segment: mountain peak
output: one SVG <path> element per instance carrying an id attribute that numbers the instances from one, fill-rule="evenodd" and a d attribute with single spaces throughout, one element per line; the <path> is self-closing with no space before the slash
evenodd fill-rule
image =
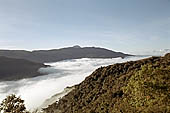
<path id="1" fill-rule="evenodd" d="M 73 48 L 80 48 L 82 47 L 78 45 L 74 45 L 76 46 L 73 46 Z"/>
<path id="2" fill-rule="evenodd" d="M 47 50 L 40 50 L 31 52 L 25 51 L 15 51 L 9 50 L 11 51 L 5 50 L 7 51 L 0 50 L 0 56 L 5 56 L 11 58 L 25 59 L 30 61 L 42 63 L 47 62 L 55 62 L 63 60 L 73 59 L 86 58 L 112 58 L 121 57 L 123 58 L 127 56 L 132 56 L 130 55 L 118 52 L 116 52 L 102 48 L 88 47 L 83 47 L 83 48 L 78 45 L 76 45 L 72 47 L 63 48 L 59 49 Z"/>

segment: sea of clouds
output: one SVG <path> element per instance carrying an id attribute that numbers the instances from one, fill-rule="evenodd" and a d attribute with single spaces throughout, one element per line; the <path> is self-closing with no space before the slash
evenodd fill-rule
<path id="1" fill-rule="evenodd" d="M 52 67 L 42 68 L 38 71 L 45 74 L 44 76 L 40 76 L 32 78 L 24 79 L 16 81 L 10 81 L 0 82 L 0 102 L 8 95 L 12 94 L 16 94 L 17 96 L 21 96 L 21 98 L 25 100 L 26 107 L 30 110 L 32 110 L 40 106 L 45 100 L 54 95 L 61 92 L 68 86 L 72 86 L 80 83 L 96 69 L 102 66 L 105 66 L 113 64 L 118 63 L 137 60 L 149 57 L 150 56 L 137 56 L 133 57 L 129 57 L 122 59 L 122 58 L 102 59 L 96 59 L 84 58 L 80 59 L 68 60 L 52 63 L 44 63 L 51 66 Z"/>

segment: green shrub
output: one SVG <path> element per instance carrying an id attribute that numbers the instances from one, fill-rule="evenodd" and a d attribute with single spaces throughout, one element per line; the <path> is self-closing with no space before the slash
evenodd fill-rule
<path id="1" fill-rule="evenodd" d="M 0 105 L 0 112 L 7 113 L 29 113 L 26 109 L 25 105 L 24 104 L 24 99 L 23 101 L 20 97 L 16 97 L 13 93 L 12 95 L 8 96 L 4 99 Z"/>
<path id="2" fill-rule="evenodd" d="M 126 101 L 130 107 L 135 109 L 136 110 L 146 112 L 152 112 L 149 110 L 153 109 L 152 110 L 158 109 L 163 112 L 164 111 L 169 111 L 170 113 L 170 68 L 168 67 L 165 68 L 157 67 L 154 68 L 152 65 L 145 65 L 143 66 L 142 66 L 141 70 L 132 75 L 128 82 L 127 86 L 126 86 L 122 88 L 124 93 L 126 96 L 127 97 L 123 99 L 124 103 Z"/>

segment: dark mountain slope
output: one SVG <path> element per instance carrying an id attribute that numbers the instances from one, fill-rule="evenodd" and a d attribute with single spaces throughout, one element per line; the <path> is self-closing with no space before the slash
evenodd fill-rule
<path id="1" fill-rule="evenodd" d="M 26 60 L 20 59 L 16 59 L 4 57 L 0 56 L 0 81 L 7 80 L 15 80 L 24 78 L 33 77 L 40 75 L 40 73 L 38 71 L 39 68 L 44 67 L 45 67 L 45 65 L 41 63 L 37 63 Z"/>
<path id="2" fill-rule="evenodd" d="M 65 96 L 58 102 L 54 103 L 44 110 L 45 113 L 140 113 L 170 113 L 170 54 L 168 54 L 164 57 L 152 57 L 147 59 L 111 65 L 106 67 L 102 67 L 96 70 L 81 83 L 75 86 L 75 89 Z"/>
<path id="3" fill-rule="evenodd" d="M 123 58 L 127 56 L 131 56 L 129 54 L 125 54 L 120 52 L 116 52 L 102 48 L 88 47 L 86 47 L 82 48 L 78 46 L 76 46 L 72 47 L 64 48 L 60 49 L 46 50 L 32 51 L 32 52 L 21 50 L 0 50 L 0 56 L 6 56 L 4 57 L 14 58 L 30 60 L 30 61 L 43 63 L 46 62 L 54 62 L 64 60 L 70 59 L 85 58 L 110 58 L 121 57 Z"/>

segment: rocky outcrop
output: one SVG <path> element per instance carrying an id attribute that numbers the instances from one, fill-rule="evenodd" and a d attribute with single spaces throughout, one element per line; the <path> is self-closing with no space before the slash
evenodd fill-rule
<path id="1" fill-rule="evenodd" d="M 9 80 L 16 80 L 26 78 L 33 77 L 41 75 L 38 71 L 40 67 L 46 67 L 45 65 L 41 63 L 37 63 L 22 59 L 17 59 L 4 57 L 0 56 L 0 81 Z"/>
<path id="2" fill-rule="evenodd" d="M 168 54 L 163 57 L 153 57 L 142 60 L 116 64 L 105 67 L 102 67 L 96 70 L 81 83 L 75 86 L 73 90 L 57 102 L 54 103 L 44 110 L 44 113 L 140 113 L 138 112 L 147 113 L 169 113 L 170 111 L 170 70 L 170 54 Z"/>

